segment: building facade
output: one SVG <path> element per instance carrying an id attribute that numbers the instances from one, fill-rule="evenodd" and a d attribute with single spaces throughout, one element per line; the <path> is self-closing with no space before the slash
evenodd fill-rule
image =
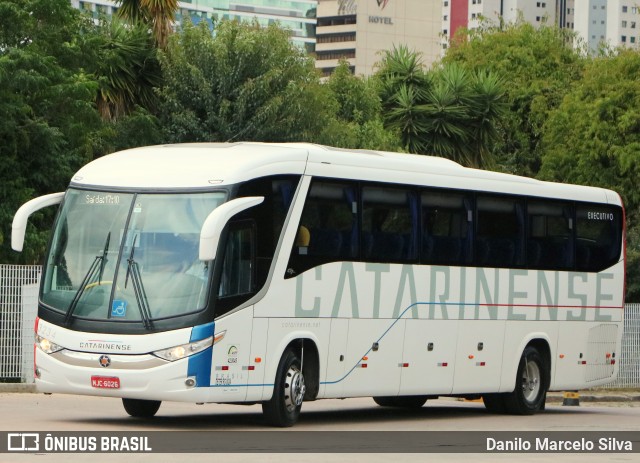
<path id="1" fill-rule="evenodd" d="M 402 45 L 422 53 L 425 63 L 431 63 L 439 56 L 440 44 L 440 16 L 442 9 L 442 0 L 318 0 L 318 14 L 316 56 L 316 66 L 324 75 L 328 75 L 338 64 L 341 59 L 346 59 L 354 73 L 358 75 L 369 75 L 375 72 L 376 64 L 382 59 L 381 52 Z"/>
<path id="2" fill-rule="evenodd" d="M 277 22 L 291 31 L 291 39 L 293 43 L 310 52 L 315 51 L 315 37 L 317 0 L 191 0 L 179 2 L 179 9 L 175 19 L 178 24 L 187 16 L 196 24 L 204 20 L 212 25 L 216 21 L 227 19 L 246 21 L 257 20 L 260 24 L 266 25 Z M 103 14 L 108 16 L 113 14 L 117 9 L 116 3 L 111 0 L 71 0 L 71 4 L 77 8 L 88 12 L 96 18 Z"/>

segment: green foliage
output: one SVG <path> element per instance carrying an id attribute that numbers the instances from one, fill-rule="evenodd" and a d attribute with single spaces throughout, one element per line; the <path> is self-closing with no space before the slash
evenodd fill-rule
<path id="1" fill-rule="evenodd" d="M 161 72 L 153 39 L 145 25 L 140 23 L 128 26 L 114 18 L 109 21 L 103 21 L 93 33 L 91 50 L 95 53 L 95 57 L 91 60 L 95 67 L 93 71 L 100 85 L 97 97 L 97 105 L 102 118 L 108 121 L 115 121 L 132 112 L 138 105 L 152 111 L 156 108 L 157 98 L 154 89 L 161 85 Z"/>
<path id="2" fill-rule="evenodd" d="M 130 24 L 136 26 L 143 26 L 151 29 L 155 43 L 159 48 L 164 49 L 172 32 L 175 19 L 175 15 L 178 9 L 178 0 L 116 0 L 116 3 L 119 7 L 117 13 L 119 17 L 125 20 Z"/>
<path id="3" fill-rule="evenodd" d="M 455 37 L 443 60 L 444 64 L 456 63 L 467 69 L 478 72 L 489 71 L 509 84 L 503 88 L 510 111 L 497 128 L 500 135 L 493 146 L 492 151 L 497 163 L 505 170 L 522 175 L 535 176 L 540 168 L 541 149 L 540 142 L 549 112 L 558 106 L 571 86 L 580 79 L 585 59 L 578 49 L 573 48 L 573 34 L 566 29 L 546 26 L 536 28 L 530 24 L 521 21 L 513 24 L 486 25 L 477 30 L 463 31 Z"/>
<path id="4" fill-rule="evenodd" d="M 381 115 L 381 103 L 376 85 L 379 83 L 376 79 L 359 77 L 351 74 L 348 62 L 342 61 L 328 79 L 326 85 L 331 91 L 331 96 L 335 101 L 337 105 L 335 116 L 323 133 L 323 137 L 320 142 L 328 145 L 356 149 L 370 149 L 375 150 L 398 151 L 401 147 L 397 133 L 385 129 Z"/>
<path id="5" fill-rule="evenodd" d="M 321 85 L 312 60 L 290 43 L 288 32 L 274 25 L 262 29 L 258 24 L 222 21 L 213 36 L 205 23 L 195 26 L 187 24 L 182 32 L 171 37 L 167 49 L 161 56 L 165 83 L 161 91 L 160 117 L 168 140 L 173 142 L 190 141 L 218 141 L 222 142 L 246 140 L 267 141 L 316 141 L 327 125 L 327 120 L 335 110 L 330 101 L 328 88 Z"/>
<path id="6" fill-rule="evenodd" d="M 386 54 L 377 75 L 379 79 L 386 126 L 400 131 L 405 148 L 412 153 L 426 153 L 449 158 L 471 167 L 489 167 L 493 164 L 491 147 L 498 136 L 497 125 L 506 113 L 503 85 L 496 76 L 486 71 L 469 71 L 455 64 L 447 64 L 424 73 L 418 54 L 407 51 L 407 47 L 399 47 Z"/>
<path id="7" fill-rule="evenodd" d="M 640 300 L 640 283 L 637 268 L 640 263 L 640 193 L 636 182 L 640 175 L 640 80 L 640 55 L 637 51 L 621 50 L 615 56 L 596 58 L 589 62 L 579 86 L 574 86 L 557 109 L 551 112 L 545 125 L 543 142 L 544 152 L 540 177 L 545 179 L 597 186 L 612 189 L 620 193 L 626 205 L 629 233 L 628 247 L 630 276 L 628 288 L 630 300 Z"/>
<path id="8" fill-rule="evenodd" d="M 33 262 L 43 253 L 52 212 L 44 212 L 34 217 L 28 233 L 29 245 L 24 253 L 19 255 L 9 250 L 10 223 L 18 206 L 33 196 L 63 189 L 74 171 L 92 156 L 91 132 L 99 127 L 100 122 L 93 104 L 97 87 L 96 81 L 75 65 L 81 62 L 83 51 L 73 33 L 82 20 L 67 0 L 5 0 L 0 3 L 0 11 L 10 12 L 1 18 L 2 46 L 0 53 L 0 157 L 0 238 L 2 242 L 0 257 L 1 262 Z"/>

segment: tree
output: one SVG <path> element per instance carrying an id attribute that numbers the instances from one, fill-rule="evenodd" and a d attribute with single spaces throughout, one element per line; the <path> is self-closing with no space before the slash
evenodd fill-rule
<path id="1" fill-rule="evenodd" d="M 550 180 L 597 186 L 612 189 L 620 193 L 626 206 L 628 231 L 628 300 L 640 301 L 640 191 L 637 186 L 637 180 L 640 176 L 640 83 L 637 78 L 640 73 L 640 55 L 637 51 L 620 50 L 617 55 L 592 59 L 586 66 L 584 76 L 579 85 L 574 86 L 557 108 L 549 113 L 549 117 L 544 126 L 542 165 L 539 178 Z"/>
<path id="2" fill-rule="evenodd" d="M 17 255 L 9 249 L 10 223 L 19 205 L 34 196 L 64 189 L 73 171 L 92 157 L 92 136 L 100 127 L 100 121 L 94 106 L 97 82 L 79 66 L 84 54 L 75 34 L 83 20 L 67 0 L 3 0 L 0 6 L 0 26 L 0 125 L 0 238 L 3 242 L 0 252 L 2 262 L 33 262 L 43 253 L 48 233 L 29 228 L 28 238 L 31 243 L 23 254 Z M 51 211 L 35 216 L 38 230 L 47 230 L 51 219 Z"/>
<path id="3" fill-rule="evenodd" d="M 127 26 L 116 18 L 112 18 L 109 22 L 103 20 L 93 33 L 93 47 L 89 47 L 96 55 L 92 61 L 95 65 L 94 73 L 100 85 L 97 97 L 97 106 L 103 120 L 114 121 L 131 113 L 138 105 L 151 111 L 156 109 L 157 99 L 154 89 L 161 85 L 161 72 L 153 40 L 144 24 L 136 23 L 131 26 Z M 90 32 L 85 36 L 90 38 Z"/>
<path id="4" fill-rule="evenodd" d="M 326 138 L 320 141 L 325 144 L 346 148 L 397 151 L 401 149 L 400 140 L 397 132 L 385 130 L 382 118 L 382 107 L 378 92 L 376 79 L 354 76 L 350 71 L 348 62 L 343 60 L 330 76 L 325 85 L 331 90 L 331 95 L 337 104 L 337 110 L 334 119 L 324 132 Z"/>
<path id="5" fill-rule="evenodd" d="M 273 24 L 263 29 L 258 23 L 243 23 L 232 21 L 221 21 L 214 36 L 205 24 L 194 25 L 186 24 L 182 32 L 171 37 L 166 50 L 160 55 L 165 83 L 160 90 L 160 118 L 168 140 L 172 142 L 214 141 L 227 142 L 244 140 L 265 141 L 318 141 L 335 113 L 337 104 L 329 97 L 329 88 L 321 85 L 312 60 L 290 42 L 288 32 Z"/>
<path id="6" fill-rule="evenodd" d="M 536 27 L 521 20 L 515 23 L 494 25 L 487 24 L 476 30 L 462 30 L 456 36 L 442 61 L 445 65 L 455 63 L 473 72 L 490 72 L 509 83 L 504 88 L 505 96 L 509 109 L 508 114 L 496 128 L 500 133 L 491 150 L 496 161 L 503 170 L 522 175 L 535 176 L 539 170 L 541 156 L 540 141 L 549 112 L 558 106 L 566 93 L 581 77 L 585 59 L 580 49 L 573 48 L 574 36 L 569 30 L 546 26 Z"/>
<path id="7" fill-rule="evenodd" d="M 152 31 L 155 42 L 158 48 L 164 49 L 168 43 L 168 39 L 173 30 L 173 25 L 175 21 L 175 15 L 178 9 L 178 0 L 115 0 L 119 7 L 117 13 L 118 16 L 133 25 L 139 25 L 141 24 L 150 26 Z"/>
<path id="8" fill-rule="evenodd" d="M 377 75 L 381 82 L 381 97 L 383 101 L 385 120 L 388 127 L 399 130 L 405 147 L 409 152 L 432 154 L 449 158 L 471 167 L 488 167 L 492 165 L 491 147 L 498 135 L 496 127 L 506 112 L 501 81 L 495 75 L 485 71 L 472 72 L 454 64 L 437 67 L 428 72 L 424 72 L 418 54 L 409 52 L 404 46 L 393 50 L 385 55 Z"/>

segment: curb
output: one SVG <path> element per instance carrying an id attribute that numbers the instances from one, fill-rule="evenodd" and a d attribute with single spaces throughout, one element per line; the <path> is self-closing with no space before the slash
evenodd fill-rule
<path id="1" fill-rule="evenodd" d="M 640 395 L 636 394 L 622 394 L 618 393 L 610 394 L 592 394 L 587 393 L 579 395 L 579 401 L 586 402 L 633 402 L 640 401 Z M 562 393 L 552 393 L 547 395 L 546 403 L 563 403 L 563 397 Z"/>
<path id="2" fill-rule="evenodd" d="M 0 393 L 35 393 L 36 391 L 35 384 L 31 383 L 30 384 L 22 383 L 0 383 Z"/>

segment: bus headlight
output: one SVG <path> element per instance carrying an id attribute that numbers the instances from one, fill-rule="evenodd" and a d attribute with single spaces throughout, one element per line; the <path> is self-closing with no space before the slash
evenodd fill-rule
<path id="1" fill-rule="evenodd" d="M 37 346 L 45 353 L 50 354 L 57 352 L 63 349 L 63 347 L 52 342 L 42 336 L 36 335 L 36 339 L 35 341 Z"/>
<path id="2" fill-rule="evenodd" d="M 170 361 L 175 361 L 193 355 L 202 351 L 213 345 L 213 336 L 212 336 L 205 339 L 198 341 L 173 347 L 168 349 L 165 349 L 153 352 L 153 354 L 163 359 Z"/>

